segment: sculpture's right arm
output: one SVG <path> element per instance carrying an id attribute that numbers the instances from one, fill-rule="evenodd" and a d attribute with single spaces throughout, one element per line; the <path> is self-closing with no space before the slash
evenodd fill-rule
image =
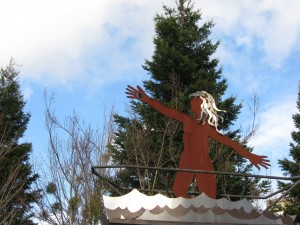
<path id="1" fill-rule="evenodd" d="M 133 98 L 139 100 L 148 104 L 156 110 L 161 113 L 169 117 L 177 120 L 181 122 L 184 122 L 184 118 L 188 116 L 187 115 L 172 108 L 168 107 L 153 99 L 147 96 L 143 89 L 138 86 L 137 85 L 137 89 L 132 87 L 133 86 L 128 85 L 126 89 L 126 93 L 128 98 Z"/>
<path id="2" fill-rule="evenodd" d="M 221 134 L 215 130 L 216 129 L 211 126 L 208 126 L 208 135 L 220 143 L 228 146 L 232 148 L 238 153 L 249 160 L 256 168 L 260 169 L 260 166 L 265 168 L 267 169 L 270 165 L 269 161 L 270 162 L 267 158 L 267 156 L 263 156 L 257 155 L 249 151 L 238 143 L 224 135 Z"/>

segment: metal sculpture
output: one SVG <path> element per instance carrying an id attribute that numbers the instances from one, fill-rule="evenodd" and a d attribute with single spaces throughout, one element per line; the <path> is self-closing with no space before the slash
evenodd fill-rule
<path id="1" fill-rule="evenodd" d="M 157 101 L 147 96 L 141 87 L 133 88 L 132 86 L 128 85 L 125 92 L 128 98 L 136 99 L 148 104 L 156 110 L 166 116 L 175 119 L 183 124 L 183 136 L 184 148 L 181 154 L 179 164 L 179 169 L 189 169 L 215 171 L 209 155 L 209 136 L 220 143 L 233 148 L 238 153 L 249 160 L 253 165 L 259 169 L 261 166 L 267 169 L 270 166 L 269 161 L 266 156 L 260 156 L 252 153 L 234 141 L 220 133 L 217 127 L 219 119 L 224 119 L 217 114 L 220 110 L 216 107 L 215 102 L 212 96 L 206 92 L 197 92 L 190 95 L 191 99 L 191 112 L 195 114 L 193 118 L 175 109 L 168 107 Z M 208 196 L 212 198 L 216 198 L 216 175 L 212 174 L 197 174 L 182 172 L 178 172 L 175 177 L 175 180 L 173 186 L 173 191 L 177 197 L 189 197 L 187 191 L 193 178 L 196 177 L 199 192 L 203 192 Z"/>

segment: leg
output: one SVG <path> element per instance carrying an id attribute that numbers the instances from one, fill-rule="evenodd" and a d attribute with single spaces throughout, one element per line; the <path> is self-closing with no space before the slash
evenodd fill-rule
<path id="1" fill-rule="evenodd" d="M 193 173 L 181 172 L 177 172 L 173 186 L 173 190 L 176 196 L 179 197 L 183 197 L 187 198 L 189 197 L 187 193 L 187 191 L 194 176 L 194 174 Z M 190 160 L 188 156 L 184 150 L 181 155 L 178 168 L 182 169 L 185 168 L 189 168 L 189 162 Z"/>
<path id="2" fill-rule="evenodd" d="M 187 191 L 192 180 L 194 176 L 195 175 L 191 173 L 179 172 L 178 172 L 175 177 L 175 180 L 173 186 L 173 190 L 177 198 L 178 197 L 183 197 L 187 198 L 189 197 L 187 193 Z"/>
<path id="3" fill-rule="evenodd" d="M 216 176 L 213 174 L 199 174 L 199 172 L 196 176 L 196 179 L 198 187 L 199 192 L 204 192 L 207 196 L 211 198 L 216 199 Z"/>

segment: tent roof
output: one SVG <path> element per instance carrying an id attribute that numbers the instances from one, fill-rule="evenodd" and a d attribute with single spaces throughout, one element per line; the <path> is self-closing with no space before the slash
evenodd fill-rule
<path id="1" fill-rule="evenodd" d="M 224 198 L 222 199 L 212 199 L 203 194 L 191 199 L 186 199 L 181 197 L 177 198 L 169 198 L 160 194 L 149 196 L 143 194 L 136 190 L 134 190 L 127 194 L 119 197 L 103 196 L 104 208 L 105 213 L 102 219 L 103 224 L 143 224 L 147 225 L 158 224 L 158 225 L 163 224 L 169 225 L 174 224 L 190 225 L 197 224 L 233 224 L 237 225 L 256 224 L 265 225 L 274 224 L 279 225 L 288 224 L 293 224 L 293 220 L 289 217 L 284 217 L 284 216 L 269 212 L 256 210 L 250 202 L 245 199 L 236 202 L 232 202 Z"/>

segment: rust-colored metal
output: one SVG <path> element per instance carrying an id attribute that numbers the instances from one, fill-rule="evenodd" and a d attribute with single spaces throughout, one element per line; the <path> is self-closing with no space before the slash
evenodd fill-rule
<path id="1" fill-rule="evenodd" d="M 184 148 L 180 158 L 179 165 L 179 169 L 189 169 L 215 171 L 209 155 L 209 136 L 220 143 L 228 146 L 232 148 L 241 155 L 245 157 L 255 166 L 260 170 L 260 166 L 267 168 L 270 166 L 269 161 L 266 156 L 260 156 L 252 153 L 234 141 L 220 133 L 217 128 L 217 119 L 215 114 L 211 116 L 216 118 L 215 122 L 211 122 L 210 111 L 207 113 L 207 105 L 203 104 L 213 100 L 214 99 L 206 101 L 202 95 L 196 95 L 192 94 L 193 98 L 191 100 L 191 112 L 193 112 L 195 116 L 191 117 L 175 109 L 168 107 L 153 99 L 147 96 L 141 87 L 134 88 L 128 85 L 126 89 L 126 93 L 128 98 L 136 99 L 148 104 L 156 110 L 166 116 L 177 120 L 183 124 L 183 134 Z M 205 174 L 195 173 L 177 172 L 173 186 L 173 191 L 177 197 L 189 197 L 187 191 L 193 178 L 196 177 L 199 192 L 203 192 L 208 196 L 212 198 L 216 198 L 216 174 Z M 222 111 L 215 108 L 212 111 Z"/>

